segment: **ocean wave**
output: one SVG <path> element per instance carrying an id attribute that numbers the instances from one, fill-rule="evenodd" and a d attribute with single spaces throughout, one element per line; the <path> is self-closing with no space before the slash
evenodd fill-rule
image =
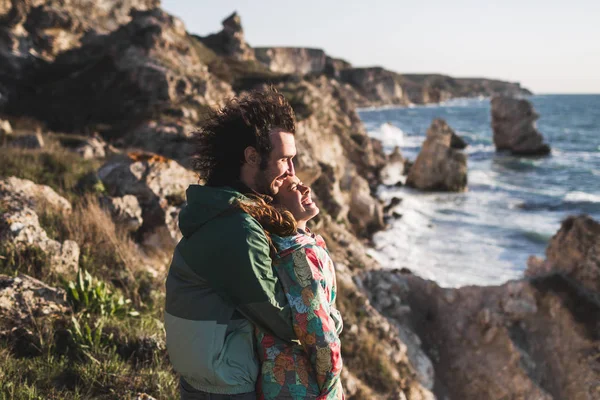
<path id="1" fill-rule="evenodd" d="M 566 194 L 563 200 L 570 203 L 600 203 L 600 195 L 592 194 L 580 191 L 574 191 Z"/>
<path id="2" fill-rule="evenodd" d="M 388 147 L 392 148 L 396 146 L 403 147 L 405 143 L 405 133 L 399 128 L 389 123 L 382 124 L 376 129 L 369 131 L 370 136 L 381 141 L 384 147 Z"/>
<path id="3" fill-rule="evenodd" d="M 482 144 L 477 144 L 475 145 L 469 145 L 465 150 L 467 154 L 482 153 L 495 153 L 495 147 L 494 145 Z"/>

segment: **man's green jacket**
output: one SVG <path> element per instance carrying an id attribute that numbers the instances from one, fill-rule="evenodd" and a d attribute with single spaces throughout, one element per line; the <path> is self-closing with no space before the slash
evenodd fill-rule
<path id="1" fill-rule="evenodd" d="M 187 191 L 187 204 L 180 213 L 179 224 L 183 237 L 175 249 L 166 284 L 165 324 L 168 354 L 175 369 L 189 384 L 199 390 L 211 393 L 236 394 L 254 391 L 259 368 L 255 350 L 253 323 L 286 340 L 295 340 L 289 307 L 272 268 L 268 241 L 260 223 L 234 205 L 236 201 L 247 197 L 232 188 L 191 185 Z"/>

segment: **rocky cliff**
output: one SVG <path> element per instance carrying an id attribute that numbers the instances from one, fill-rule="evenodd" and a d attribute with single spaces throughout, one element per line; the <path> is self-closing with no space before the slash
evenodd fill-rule
<path id="1" fill-rule="evenodd" d="M 197 178 L 185 168 L 190 154 L 190 134 L 208 107 L 216 107 L 230 97 L 271 83 L 289 99 L 297 114 L 298 170 L 312 186 L 323 211 L 314 227 L 325 234 L 339 267 L 340 306 L 348 323 L 344 341 L 344 382 L 349 398 L 431 398 L 430 390 L 421 383 L 397 331 L 368 301 L 352 280 L 356 272 L 377 266 L 367 255 L 363 239 L 384 226 L 382 204 L 371 195 L 386 159 L 379 144 L 368 137 L 355 110 L 360 94 L 350 85 L 327 73 L 302 76 L 272 71 L 250 57 L 237 16 L 224 20 L 224 33 L 206 39 L 188 35 L 181 21 L 149 3 L 87 3 L 85 12 L 65 1 L 37 6 L 16 1 L 4 9 L 2 32 L 14 46 L 0 52 L 0 66 L 13 68 L 2 76 L 2 127 L 8 145 L 0 148 L 0 276 L 1 394 L 10 389 L 3 382 L 17 383 L 19 394 L 34 391 L 53 397 L 72 398 L 76 390 L 86 398 L 109 393 L 126 398 L 142 392 L 161 398 L 174 398 L 178 383 L 166 356 L 161 319 L 165 276 L 173 244 L 177 239 L 176 218 L 185 198 L 182 190 Z M 27 48 L 13 43 L 35 43 L 39 31 L 47 28 L 34 17 L 42 9 L 82 24 L 85 35 L 59 22 L 48 22 L 48 34 L 62 33 L 70 41 L 42 55 L 34 45 Z M 22 185 L 34 193 L 50 193 L 71 211 L 67 212 L 34 195 L 20 195 Z M 23 148 L 27 137 L 36 137 L 36 148 Z M 41 354 L 52 354 L 43 368 L 37 368 Z M 103 24 L 103 14 L 114 15 L 112 24 Z"/>
<path id="2" fill-rule="evenodd" d="M 206 110 L 248 90 L 273 85 L 286 96 L 297 114 L 298 172 L 312 187 L 323 212 L 312 227 L 324 235 L 336 264 L 340 292 L 338 305 L 346 321 L 343 335 L 344 385 L 350 399 L 595 398 L 598 392 L 598 224 L 583 217 L 566 221 L 548 249 L 547 260 L 531 260 L 530 277 L 498 287 L 446 289 L 402 271 L 384 271 L 366 254 L 369 234 L 384 227 L 383 206 L 373 195 L 386 165 L 404 166 L 399 153 L 386 159 L 380 143 L 369 138 L 355 111 L 357 106 L 441 101 L 447 98 L 508 92 L 525 93 L 517 84 L 485 80 L 456 79 L 438 75 L 400 75 L 381 69 L 357 69 L 317 51 L 313 65 L 311 52 L 294 51 L 303 70 L 286 72 L 252 57 L 237 15 L 224 20 L 224 30 L 206 39 L 188 34 L 180 20 L 155 7 L 155 2 L 15 2 L 1 9 L 0 69 L 2 146 L 0 154 L 0 393 L 24 397 L 36 392 L 50 398 L 134 397 L 143 392 L 161 399 L 176 397 L 177 381 L 166 356 L 162 323 L 165 273 L 177 232 L 175 221 L 185 199 L 183 191 L 197 177 L 185 167 L 191 152 L 190 134 Z M 44 53 L 38 46 L 39 33 L 69 39 Z M 86 33 L 61 27 L 64 20 L 78 21 Z M 25 138 L 36 138 L 36 148 L 24 148 Z M 445 141 L 452 134 L 439 122 Z M 386 170 L 383 176 L 393 184 L 395 175 Z M 288 50 L 279 53 L 285 66 Z"/>

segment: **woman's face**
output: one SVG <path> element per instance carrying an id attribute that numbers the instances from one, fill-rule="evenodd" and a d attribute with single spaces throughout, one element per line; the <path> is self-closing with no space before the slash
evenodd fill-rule
<path id="1" fill-rule="evenodd" d="M 311 189 L 303 184 L 296 176 L 288 176 L 285 180 L 278 193 L 275 197 L 276 202 L 284 207 L 291 212 L 297 222 L 307 222 L 319 213 L 319 209 L 311 198 Z"/>

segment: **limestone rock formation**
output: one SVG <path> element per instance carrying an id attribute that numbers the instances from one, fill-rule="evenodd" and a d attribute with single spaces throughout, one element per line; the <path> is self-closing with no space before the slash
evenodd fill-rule
<path id="1" fill-rule="evenodd" d="M 60 243 L 50 238 L 40 224 L 36 208 L 47 207 L 53 207 L 59 212 L 67 214 L 71 211 L 71 204 L 49 187 L 44 185 L 37 185 L 31 181 L 12 177 L 0 180 L 0 223 L 0 241 L 19 247 L 37 247 L 49 257 L 50 267 L 58 273 L 63 273 L 77 270 L 80 252 L 79 246 L 76 242 L 69 240 Z"/>
<path id="2" fill-rule="evenodd" d="M 544 137 L 536 130 L 535 123 L 539 116 L 534 110 L 532 105 L 528 100 L 502 96 L 492 98 L 491 105 L 492 123 L 494 143 L 498 151 L 508 150 L 515 155 L 546 155 L 550 153 L 550 147 L 544 143 Z"/>
<path id="3" fill-rule="evenodd" d="M 531 263 L 526 273 L 529 277 L 558 271 L 575 280 L 584 288 L 592 293 L 600 293 L 600 223 L 585 215 L 568 217 L 562 224 L 561 229 L 553 236 L 546 250 L 546 260 L 536 264 Z"/>
<path id="4" fill-rule="evenodd" d="M 37 317 L 56 316 L 64 314 L 68 312 L 69 308 L 64 290 L 51 287 L 36 279 L 20 273 L 17 277 L 11 277 L 4 275 L 0 275 L 0 314 L 1 318 L 12 321 L 16 324 L 25 322 Z"/>
<path id="5" fill-rule="evenodd" d="M 310 73 L 320 73 L 324 72 L 327 66 L 327 57 L 323 49 L 290 47 L 258 47 L 253 50 L 255 50 L 256 59 L 271 70 L 275 72 L 303 75 Z"/>
<path id="6" fill-rule="evenodd" d="M 501 399 L 505 398 L 548 399 L 568 398 L 595 399 L 600 391 L 600 372 L 598 361 L 598 350 L 600 346 L 600 303 L 597 298 L 600 263 L 597 252 L 600 241 L 600 224 L 584 216 L 567 219 L 547 249 L 548 261 L 541 270 L 528 270 L 529 278 L 510 282 L 500 286 L 481 287 L 473 286 L 451 289 L 440 288 L 437 284 L 406 273 L 384 270 L 368 272 L 363 279 L 375 307 L 406 330 L 416 333 L 421 341 L 421 347 L 431 360 L 435 371 L 434 393 L 440 398 L 470 398 Z"/>
<path id="7" fill-rule="evenodd" d="M 126 230 L 130 232 L 136 232 L 141 227 L 143 222 L 142 215 L 142 209 L 137 198 L 132 195 L 127 195 L 120 197 L 102 197 L 99 203 L 109 211 L 114 221 L 120 225 L 125 227 Z"/>
<path id="8" fill-rule="evenodd" d="M 207 36 L 200 39 L 205 45 L 220 55 L 225 56 L 244 61 L 250 60 L 254 60 L 254 50 L 250 47 L 246 41 L 241 21 L 241 17 L 235 12 L 222 21 L 223 29 L 218 33 Z"/>
<path id="9" fill-rule="evenodd" d="M 316 179 L 312 186 L 321 207 L 334 218 L 343 221 L 350 221 L 356 230 L 363 235 L 368 234 L 367 226 L 382 226 L 381 217 L 381 206 L 368 192 L 379 183 L 378 174 L 385 162 L 385 158 L 381 149 L 376 147 L 368 136 L 354 108 L 354 104 L 348 94 L 353 92 L 352 88 L 326 76 L 322 76 L 297 82 L 285 82 L 276 87 L 287 96 L 295 110 L 298 120 L 296 132 L 296 140 L 299 151 L 296 169 L 301 172 L 306 167 L 311 171 L 310 175 Z"/>
<path id="10" fill-rule="evenodd" d="M 166 111 L 174 106 L 185 104 L 192 108 L 219 104 L 233 95 L 229 85 L 213 77 L 196 52 L 182 22 L 159 9 L 147 11 L 132 10 L 130 22 L 107 35 L 87 35 L 80 46 L 59 54 L 51 64 L 44 63 L 34 68 L 21 70 L 24 79 L 15 81 L 19 95 L 7 103 L 8 112 L 14 114 L 27 114 L 44 120 L 51 127 L 68 131 L 81 129 L 98 124 L 108 124 L 124 129 L 132 124 Z M 35 87 L 28 87 L 30 82 L 36 82 Z"/>
<path id="11" fill-rule="evenodd" d="M 120 197 L 128 195 L 132 195 L 136 197 L 142 209 L 142 215 L 143 223 L 139 231 L 146 242 L 168 240 L 175 241 L 180 239 L 181 235 L 177 228 L 177 217 L 180 210 L 185 201 L 185 191 L 190 184 L 197 183 L 197 178 L 196 174 L 182 167 L 176 162 L 154 154 L 137 152 L 114 157 L 106 162 L 98 171 L 98 175 L 111 197 Z"/>
<path id="12" fill-rule="evenodd" d="M 417 158 L 409 171 L 406 184 L 417 189 L 432 191 L 454 191 L 458 192 L 466 190 L 467 184 L 467 158 L 465 154 L 457 150 L 453 145 L 460 148 L 464 145 L 443 119 L 435 119 L 427 132 L 427 137 Z"/>
<path id="13" fill-rule="evenodd" d="M 400 83 L 398 74 L 379 67 L 374 68 L 350 68 L 342 70 L 340 73 L 341 80 L 350 84 L 366 99 L 360 106 L 367 106 L 370 104 L 400 104 L 405 105 L 409 104 L 404 94 L 402 85 Z"/>
<path id="14" fill-rule="evenodd" d="M 4 9 L 0 8 L 0 35 L 4 44 L 0 47 L 0 109 L 8 103 L 14 101 L 17 94 L 21 95 L 24 89 L 33 90 L 31 78 L 31 73 L 53 61 L 59 54 L 78 47 L 90 36 L 108 34 L 131 20 L 130 9 L 143 10 L 153 9 L 159 5 L 159 0 L 125 0 L 117 2 L 110 0 L 91 1 L 31 0 L 6 0 Z"/>

